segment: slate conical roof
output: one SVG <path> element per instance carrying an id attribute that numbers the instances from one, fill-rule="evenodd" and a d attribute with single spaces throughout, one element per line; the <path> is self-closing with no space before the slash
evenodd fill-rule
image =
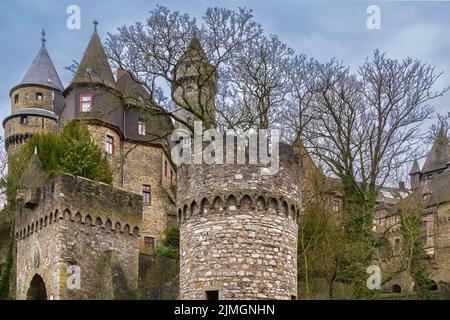
<path id="1" fill-rule="evenodd" d="M 61 92 L 64 90 L 62 83 L 60 79 L 52 61 L 46 49 L 45 44 L 45 39 L 42 39 L 42 45 L 36 57 L 29 68 L 20 84 L 21 85 L 41 85 L 52 88 Z"/>
<path id="2" fill-rule="evenodd" d="M 450 161 L 450 146 L 448 138 L 442 128 L 437 138 L 433 145 L 422 170 L 423 173 L 431 172 L 432 171 L 445 168 Z"/>
<path id="3" fill-rule="evenodd" d="M 411 175 L 422 172 L 420 170 L 419 164 L 417 160 L 415 160 L 412 167 L 410 172 L 409 174 Z"/>
<path id="4" fill-rule="evenodd" d="M 96 27 L 90 41 L 76 72 L 72 84 L 88 84 L 90 83 L 103 84 L 112 88 L 116 88 L 116 83 L 106 54 L 100 40 Z"/>

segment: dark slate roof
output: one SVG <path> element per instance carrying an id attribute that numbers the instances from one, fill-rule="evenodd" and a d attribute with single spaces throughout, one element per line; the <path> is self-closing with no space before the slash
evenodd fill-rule
<path id="1" fill-rule="evenodd" d="M 421 185 L 419 188 L 415 189 L 411 197 L 412 197 L 413 203 L 424 203 L 425 206 L 430 206 L 443 203 L 450 202 L 450 170 L 447 169 L 432 179 Z M 424 201 L 423 198 L 424 194 L 431 194 L 430 200 Z"/>
<path id="2" fill-rule="evenodd" d="M 173 130 L 173 125 L 171 119 L 168 115 L 160 114 L 153 114 L 141 111 L 137 108 L 127 109 L 126 115 L 130 119 L 136 117 L 143 120 L 147 126 L 147 134 L 145 137 L 131 134 L 131 132 L 125 132 L 127 138 L 146 141 L 147 140 L 160 140 L 157 138 L 168 136 Z M 135 81 L 130 74 L 127 72 L 117 80 L 117 88 L 122 94 L 125 99 L 130 101 L 130 105 L 137 102 L 138 98 L 142 98 L 149 103 L 156 103 L 151 100 L 151 96 L 143 86 Z"/>
<path id="3" fill-rule="evenodd" d="M 409 173 L 410 175 L 422 172 L 420 170 L 419 164 L 417 160 L 415 160 L 411 169 L 410 173 Z"/>
<path id="4" fill-rule="evenodd" d="M 446 168 L 447 164 L 450 163 L 450 146 L 449 141 L 444 131 L 442 129 L 438 136 L 438 137 L 434 143 L 425 163 L 423 169 L 422 167 L 422 172 L 425 173 L 430 172 L 441 169 Z"/>
<path id="5" fill-rule="evenodd" d="M 95 30 L 81 60 L 72 82 L 74 84 L 88 84 L 92 83 L 105 85 L 112 88 L 116 88 L 116 84 L 107 56 L 101 43 L 101 41 L 96 30 Z"/>
<path id="6" fill-rule="evenodd" d="M 64 90 L 62 83 L 60 79 L 52 61 L 43 43 L 36 57 L 28 70 L 20 84 L 21 85 L 41 85 L 55 89 L 61 92 Z"/>
<path id="7" fill-rule="evenodd" d="M 13 113 L 7 117 L 5 119 L 3 122 L 3 126 L 4 128 L 5 124 L 9 119 L 21 116 L 38 116 L 56 120 L 58 119 L 58 116 L 53 112 L 48 110 L 37 108 L 26 108 L 17 111 Z"/>

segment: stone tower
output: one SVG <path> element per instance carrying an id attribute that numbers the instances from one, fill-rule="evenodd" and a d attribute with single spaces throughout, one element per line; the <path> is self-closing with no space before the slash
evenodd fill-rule
<path id="1" fill-rule="evenodd" d="M 204 123 L 207 128 L 214 128 L 216 123 L 215 116 L 215 99 L 217 91 L 217 73 L 214 66 L 210 63 L 197 35 L 195 31 L 186 51 L 175 69 L 174 74 L 175 85 L 173 87 L 176 105 L 178 105 L 177 116 L 187 122 L 191 123 L 200 117 L 204 119 Z M 183 127 L 180 123 L 177 127 Z"/>
<path id="2" fill-rule="evenodd" d="M 181 251 L 180 266 L 180 298 L 185 300 L 280 299 L 292 299 L 297 297 L 297 255 L 298 221 L 301 203 L 300 161 L 290 145 L 280 145 L 280 169 L 275 176 L 261 176 L 261 165 L 181 165 L 178 169 L 177 201 L 180 226 Z"/>
<path id="3" fill-rule="evenodd" d="M 63 86 L 46 48 L 45 32 L 43 30 L 42 35 L 42 45 L 36 57 L 20 83 L 11 89 L 10 93 L 11 101 L 11 115 L 6 118 L 3 122 L 5 133 L 5 144 L 8 155 L 15 150 L 31 136 L 37 132 L 56 132 L 57 128 L 57 110 L 61 109 L 64 105 Z"/>

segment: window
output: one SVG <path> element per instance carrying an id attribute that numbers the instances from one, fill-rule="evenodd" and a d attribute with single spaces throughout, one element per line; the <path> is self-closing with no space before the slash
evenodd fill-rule
<path id="1" fill-rule="evenodd" d="M 153 249 L 155 246 L 155 239 L 152 237 L 144 237 L 144 244 L 145 248 Z"/>
<path id="2" fill-rule="evenodd" d="M 395 251 L 399 251 L 400 247 L 400 239 L 396 238 L 394 241 L 394 247 Z"/>
<path id="3" fill-rule="evenodd" d="M 14 97 L 14 102 L 16 105 L 19 101 L 19 94 L 16 94 Z"/>
<path id="4" fill-rule="evenodd" d="M 106 138 L 106 153 L 108 153 L 110 155 L 114 155 L 114 138 L 111 136 L 107 135 Z"/>
<path id="5" fill-rule="evenodd" d="M 80 106 L 81 112 L 91 112 L 92 110 L 92 95 L 90 94 L 81 94 L 80 97 Z"/>
<path id="6" fill-rule="evenodd" d="M 39 101 L 43 101 L 43 94 L 39 92 L 37 93 L 36 94 L 36 100 Z"/>
<path id="7" fill-rule="evenodd" d="M 148 185 L 144 185 L 143 188 L 143 204 L 147 206 L 150 206 L 151 204 L 151 187 Z"/>
<path id="8" fill-rule="evenodd" d="M 339 213 L 341 210 L 340 205 L 340 201 L 338 200 L 333 200 L 332 205 L 332 209 L 334 213 Z"/>
<path id="9" fill-rule="evenodd" d="M 210 291 L 206 291 L 205 293 L 205 297 L 207 301 L 215 301 L 219 300 L 219 291 L 217 290 L 212 290 Z"/>
<path id="10" fill-rule="evenodd" d="M 21 116 L 20 119 L 20 123 L 23 125 L 27 125 L 28 123 L 28 117 L 26 116 Z"/>
<path id="11" fill-rule="evenodd" d="M 427 222 L 425 221 L 422 222 L 421 231 L 420 239 L 422 243 L 422 244 L 426 246 L 427 244 L 427 238 L 428 234 L 427 229 Z"/>
<path id="12" fill-rule="evenodd" d="M 144 122 L 140 121 L 139 120 L 138 127 L 138 134 L 144 136 L 146 135 L 146 124 Z"/>
<path id="13" fill-rule="evenodd" d="M 168 176 L 168 164 L 166 159 L 165 162 L 165 169 L 164 167 L 165 174 L 166 179 Z"/>

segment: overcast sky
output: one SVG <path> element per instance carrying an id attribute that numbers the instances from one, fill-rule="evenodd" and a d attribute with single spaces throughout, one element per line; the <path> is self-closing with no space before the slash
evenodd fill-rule
<path id="1" fill-rule="evenodd" d="M 12 87 L 20 82 L 40 47 L 40 33 L 43 27 L 47 33 L 47 48 L 65 86 L 69 85 L 72 75 L 63 69 L 74 60 L 79 61 L 92 33 L 92 20 L 99 20 L 99 33 L 104 40 L 107 32 L 114 32 L 118 26 L 144 20 L 152 9 L 158 4 L 195 16 L 199 19 L 208 7 L 220 7 L 235 8 L 241 6 L 253 9 L 255 20 L 261 24 L 267 33 L 276 34 L 299 53 L 304 53 L 321 61 L 335 57 L 355 69 L 374 49 L 379 48 L 390 56 L 401 59 L 407 56 L 420 59 L 434 66 L 444 73 L 438 84 L 441 88 L 450 85 L 450 1 L 326 1 L 274 0 L 186 0 L 182 1 L 124 0 L 16 0 L 12 1 L 1 1 L 0 14 L 0 85 L 0 118 L 5 118 L 10 112 L 9 92 Z M 78 5 L 81 10 L 81 30 L 70 30 L 65 26 L 68 16 L 66 12 L 68 5 Z M 366 12 L 368 5 L 377 4 L 381 10 L 381 30 L 369 30 L 365 22 L 369 16 Z M 450 93 L 435 101 L 435 108 L 441 113 L 450 110 Z M 429 127 L 429 122 L 423 128 Z"/>

